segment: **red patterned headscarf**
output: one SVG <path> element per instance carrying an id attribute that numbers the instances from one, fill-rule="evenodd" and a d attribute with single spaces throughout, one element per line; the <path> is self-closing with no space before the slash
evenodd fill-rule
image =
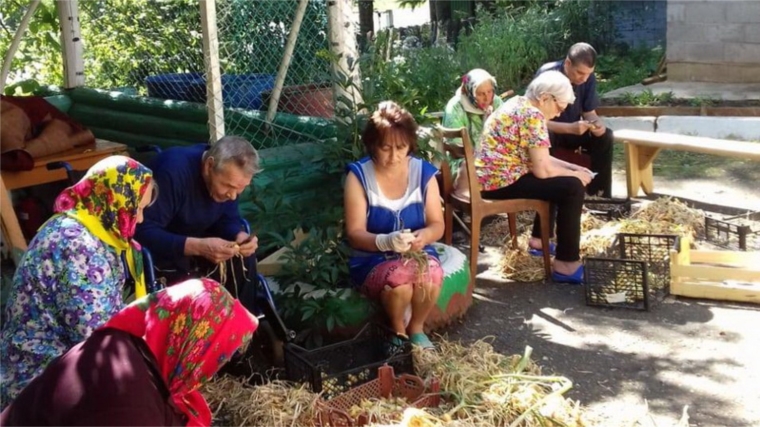
<path id="1" fill-rule="evenodd" d="M 209 407 L 199 390 L 239 348 L 248 342 L 258 325 L 257 319 L 252 315 L 219 284 L 211 279 L 195 279 L 175 285 L 136 301 L 115 315 L 104 327 L 122 330 L 144 339 L 156 359 L 158 367 L 168 387 L 174 403 L 189 419 L 187 426 L 210 426 L 212 415 Z"/>

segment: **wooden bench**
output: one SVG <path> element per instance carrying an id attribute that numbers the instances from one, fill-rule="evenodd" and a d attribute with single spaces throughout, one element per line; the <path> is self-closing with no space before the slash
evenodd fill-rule
<path id="1" fill-rule="evenodd" d="M 615 141 L 624 143 L 626 163 L 626 174 L 628 197 L 637 197 L 640 187 L 648 195 L 653 193 L 653 163 L 660 151 L 666 149 L 694 152 L 760 161 L 760 143 L 717 139 L 665 133 L 622 129 L 614 132 Z"/>

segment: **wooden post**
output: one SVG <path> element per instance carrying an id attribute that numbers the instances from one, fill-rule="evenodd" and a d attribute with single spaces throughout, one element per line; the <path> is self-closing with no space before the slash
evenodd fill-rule
<path id="1" fill-rule="evenodd" d="M 63 58 L 64 78 L 64 88 L 70 88 L 84 86 L 85 80 L 83 58 L 83 48 L 81 36 L 78 7 L 78 0 L 56 0 L 56 7 L 58 14 L 61 31 L 61 45 Z"/>
<path id="2" fill-rule="evenodd" d="M 2 232 L 5 240 L 12 254 L 15 249 L 22 252 L 27 250 L 27 244 L 22 232 L 18 219 L 15 213 L 10 195 L 5 185 L 4 181 L 0 177 L 0 215 Z"/>
<path id="3" fill-rule="evenodd" d="M 337 59 L 333 61 L 332 67 L 335 80 L 333 97 L 336 111 L 340 111 L 339 106 L 344 103 L 343 108 L 349 107 L 353 108 L 362 103 L 360 70 L 358 64 L 358 55 L 352 11 L 352 0 L 328 0 L 328 37 L 332 56 Z M 348 76 L 352 84 L 348 87 L 343 86 L 338 77 L 343 75 Z M 352 100 L 353 106 L 348 106 L 340 99 L 344 98 Z M 345 117 L 336 114 L 336 120 L 345 120 Z"/>
<path id="4" fill-rule="evenodd" d="M 40 0 L 33 0 L 30 4 L 18 27 L 11 43 L 5 56 L 0 74 L 0 93 L 3 93 L 8 75 L 10 71 L 11 63 L 23 35 L 28 27 L 30 21 L 40 2 Z"/>
<path id="5" fill-rule="evenodd" d="M 292 59 L 293 52 L 309 0 L 300 0 L 291 27 L 286 44 L 283 57 L 279 67 L 274 87 L 271 93 L 271 97 L 269 102 L 266 119 L 266 123 L 270 124 L 275 116 L 282 89 L 288 69 Z"/>
<path id="6" fill-rule="evenodd" d="M 224 113 L 221 75 L 219 61 L 219 55 L 216 12 L 216 4 L 215 0 L 199 0 L 203 38 L 203 44 L 204 58 L 206 69 L 206 78 L 207 98 L 206 102 L 209 120 L 210 142 L 213 144 L 225 135 Z"/>

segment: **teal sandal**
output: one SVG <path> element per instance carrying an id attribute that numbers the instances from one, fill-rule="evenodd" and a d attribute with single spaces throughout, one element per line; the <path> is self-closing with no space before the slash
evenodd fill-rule
<path id="1" fill-rule="evenodd" d="M 422 333 L 415 333 L 410 335 L 410 340 L 412 344 L 418 346 L 423 349 L 427 350 L 430 349 L 434 349 L 435 347 L 431 340 L 430 340 L 426 334 Z"/>

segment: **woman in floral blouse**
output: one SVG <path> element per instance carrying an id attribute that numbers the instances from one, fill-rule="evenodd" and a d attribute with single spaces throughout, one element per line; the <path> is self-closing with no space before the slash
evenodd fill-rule
<path id="1" fill-rule="evenodd" d="M 55 203 L 56 214 L 42 226 L 19 263 L 8 299 L 0 343 L 1 365 L 0 401 L 3 407 L 9 404 L 26 384 L 42 371 L 50 361 L 87 337 L 123 307 L 122 293 L 126 272 L 120 257 L 124 253 L 131 276 L 135 279 L 138 290 L 145 290 L 139 245 L 132 240 L 137 223 L 142 221 L 144 208 L 150 204 L 156 193 L 150 169 L 127 157 L 111 156 L 95 164 L 80 181 L 60 194 Z"/>
<path id="2" fill-rule="evenodd" d="M 552 278 L 558 282 L 581 284 L 584 277 L 579 248 L 581 214 L 586 185 L 592 180 L 592 172 L 585 168 L 552 157 L 549 153 L 550 143 L 546 121 L 558 116 L 575 98 L 570 81 L 561 72 L 549 71 L 539 75 L 529 85 L 524 96 L 513 97 L 492 114 L 485 123 L 480 147 L 476 153 L 475 164 L 483 198 L 491 199 L 506 199 L 529 198 L 546 200 L 552 203 L 552 215 L 556 211 L 557 245 Z M 529 246 L 538 254 L 547 248 L 541 248 L 540 228 L 536 220 Z M 555 218 L 550 218 L 553 227 Z"/>
<path id="3" fill-rule="evenodd" d="M 138 300 L 114 315 L 102 328 L 55 360 L 21 392 L 15 401 L 0 414 L 0 426 L 99 426 L 112 425 L 135 426 L 211 426 L 212 412 L 199 390 L 239 348 L 247 343 L 258 326 L 258 321 L 217 282 L 207 279 L 195 279 L 178 284 Z"/>

